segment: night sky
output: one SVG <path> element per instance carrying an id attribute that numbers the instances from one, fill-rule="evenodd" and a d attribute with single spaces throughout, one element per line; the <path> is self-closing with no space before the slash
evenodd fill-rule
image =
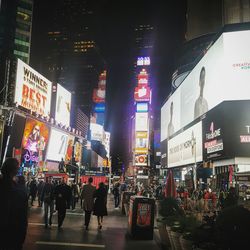
<path id="1" fill-rule="evenodd" d="M 111 153 L 113 156 L 118 154 L 122 156 L 127 149 L 123 141 L 125 129 L 122 125 L 127 116 L 127 108 L 129 101 L 134 96 L 131 96 L 131 88 L 135 87 L 136 82 L 131 82 L 133 78 L 133 46 L 134 42 L 133 31 L 134 24 L 152 24 L 155 28 L 155 47 L 153 56 L 157 59 L 157 65 L 153 65 L 154 70 L 155 88 L 153 91 L 158 113 L 163 102 L 168 95 L 171 89 L 171 75 L 174 69 L 174 57 L 179 48 L 184 41 L 185 33 L 185 22 L 186 0 L 157 0 L 153 1 L 143 0 L 129 0 L 125 1 L 117 0 L 99 0 L 94 3 L 95 14 L 94 35 L 101 52 L 107 63 L 107 124 L 106 129 L 112 132 L 111 145 Z M 31 65 L 39 71 L 38 57 L 42 50 L 40 42 L 42 37 L 46 31 L 46 26 L 50 24 L 43 12 L 50 8 L 54 1 L 42 0 L 35 0 L 34 11 L 34 19 L 33 28 Z"/>

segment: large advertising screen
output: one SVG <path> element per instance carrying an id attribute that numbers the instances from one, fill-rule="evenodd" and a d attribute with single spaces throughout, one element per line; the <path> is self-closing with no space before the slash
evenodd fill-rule
<path id="1" fill-rule="evenodd" d="M 19 59 L 18 58 L 17 69 L 16 80 L 15 93 L 14 102 L 23 107 L 27 109 L 42 115 L 46 116 L 50 116 L 51 101 L 52 83 L 36 71 L 26 64 Z"/>
<path id="2" fill-rule="evenodd" d="M 76 163 L 81 162 L 82 156 L 82 144 L 79 139 L 80 138 L 75 137 L 74 148 L 74 159 Z"/>
<path id="3" fill-rule="evenodd" d="M 66 150 L 65 161 L 67 163 L 71 162 L 73 156 L 74 144 L 75 137 L 71 135 L 68 135 L 67 148 Z"/>
<path id="4" fill-rule="evenodd" d="M 140 131 L 139 133 L 137 130 L 136 135 L 136 136 L 135 140 L 136 138 L 135 144 L 136 142 L 135 149 L 135 153 L 147 153 L 148 151 L 148 133 L 146 132 Z"/>
<path id="5" fill-rule="evenodd" d="M 94 140 L 102 142 L 104 138 L 104 133 L 103 126 L 98 124 L 92 123 L 90 125 L 91 136 L 91 140 Z"/>
<path id="6" fill-rule="evenodd" d="M 47 153 L 47 158 L 48 160 L 59 161 L 62 159 L 64 160 L 66 155 L 67 150 L 68 142 L 69 135 L 61 131 L 52 128 L 51 131 L 49 143 Z"/>
<path id="7" fill-rule="evenodd" d="M 191 164 L 202 161 L 203 160 L 202 147 L 202 124 L 203 123 L 199 122 L 173 138 L 168 141 L 168 167 L 175 167 L 184 165 Z"/>
<path id="8" fill-rule="evenodd" d="M 173 94 L 164 105 L 161 110 L 161 142 L 176 132 L 194 120 L 213 108 L 224 100 L 248 100 L 250 91 L 250 52 L 249 48 L 250 38 L 250 31 L 239 31 L 235 32 L 231 32 L 223 33 L 214 44 L 210 47 L 208 51 Z"/>
<path id="9" fill-rule="evenodd" d="M 144 112 L 146 113 L 136 113 L 135 120 L 135 131 L 148 131 L 148 113 Z"/>
<path id="10" fill-rule="evenodd" d="M 71 93 L 59 84 L 57 84 L 56 103 L 55 119 L 58 123 L 62 123 L 63 125 L 70 126 L 70 120 L 71 102 Z"/>
<path id="11" fill-rule="evenodd" d="M 244 100 L 242 101 L 225 101 L 215 108 L 207 113 L 206 117 L 202 120 L 203 124 L 203 156 L 205 161 L 208 161 L 221 158 L 249 157 L 250 147 L 250 118 L 249 114 L 250 106 L 250 100 Z"/>
<path id="12" fill-rule="evenodd" d="M 49 127 L 44 123 L 40 121 L 27 118 L 24 130 L 22 142 L 22 162 L 25 164 L 30 164 L 37 163 L 40 161 L 44 161 L 49 138 Z"/>

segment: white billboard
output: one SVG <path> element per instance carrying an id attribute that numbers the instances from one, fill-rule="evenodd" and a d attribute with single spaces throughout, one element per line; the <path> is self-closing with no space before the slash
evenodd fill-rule
<path id="1" fill-rule="evenodd" d="M 49 143 L 47 153 L 47 158 L 48 160 L 61 161 L 61 159 L 65 159 L 66 154 L 67 150 L 68 142 L 69 135 L 62 132 L 58 130 L 52 128 L 51 130 Z"/>
<path id="2" fill-rule="evenodd" d="M 193 163 L 202 161 L 203 157 L 202 150 L 202 123 L 200 120 L 200 122 L 189 128 L 168 141 L 168 167 L 175 167 L 189 164 L 193 164 Z"/>
<path id="3" fill-rule="evenodd" d="M 104 138 L 104 131 L 103 126 L 95 123 L 90 123 L 91 139 L 91 140 L 95 140 L 98 141 L 103 142 Z"/>
<path id="4" fill-rule="evenodd" d="M 58 123 L 62 123 L 63 125 L 70 126 L 70 119 L 71 101 L 71 93 L 59 84 L 57 84 L 56 100 L 56 104 L 55 119 Z"/>
<path id="5" fill-rule="evenodd" d="M 161 110 L 161 141 L 169 137 L 168 132 L 176 132 L 220 103 L 225 100 L 241 100 L 250 99 L 250 52 L 249 48 L 250 38 L 250 31 L 239 31 L 237 32 L 231 32 L 223 33 L 213 45 L 209 48 L 207 52 L 191 72 L 164 105 Z M 173 125 L 168 128 L 168 124 Z"/>
<path id="6" fill-rule="evenodd" d="M 52 83 L 36 71 L 26 64 L 19 59 L 18 58 L 17 67 L 16 80 L 15 93 L 14 102 L 23 107 L 27 109 L 42 115 L 45 116 L 50 116 L 51 101 Z"/>
<path id="7" fill-rule="evenodd" d="M 148 131 L 148 113 L 146 112 L 144 113 L 136 113 L 135 122 L 135 131 Z"/>

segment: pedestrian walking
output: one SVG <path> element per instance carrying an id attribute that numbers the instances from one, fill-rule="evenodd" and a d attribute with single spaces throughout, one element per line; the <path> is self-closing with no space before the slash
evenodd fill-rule
<path id="1" fill-rule="evenodd" d="M 107 190 L 103 182 L 102 182 L 100 183 L 99 184 L 99 188 L 95 191 L 94 196 L 95 200 L 94 203 L 93 214 L 97 216 L 98 226 L 99 229 L 102 229 L 103 220 L 103 216 L 107 216 L 108 215 L 107 210 Z"/>
<path id="2" fill-rule="evenodd" d="M 76 203 L 78 199 L 79 195 L 79 187 L 76 183 L 75 180 L 74 180 L 71 186 L 71 206 L 72 210 L 75 210 Z"/>
<path id="3" fill-rule="evenodd" d="M 25 239 L 27 228 L 27 219 L 28 201 L 27 194 L 25 189 L 19 187 L 13 180 L 18 172 L 19 168 L 19 163 L 17 159 L 13 158 L 8 158 L 3 164 L 1 169 L 2 175 L 0 178 L 0 199 L 1 203 L 0 208 L 0 249 L 9 250 L 21 249 Z"/>
<path id="4" fill-rule="evenodd" d="M 52 223 L 52 218 L 54 210 L 54 186 L 52 183 L 52 177 L 47 177 L 44 185 L 41 192 L 41 204 L 44 203 L 44 219 L 45 227 L 46 229 L 48 227 L 48 223 L 51 227 Z M 49 218 L 48 220 L 48 216 L 49 214 Z"/>
<path id="5" fill-rule="evenodd" d="M 37 193 L 37 184 L 35 178 L 33 178 L 29 185 L 30 194 L 31 198 L 31 206 L 33 206 L 33 202 L 35 201 Z"/>
<path id="6" fill-rule="evenodd" d="M 115 209 L 118 209 L 119 208 L 120 200 L 120 187 L 119 189 L 120 185 L 119 183 L 120 182 L 116 183 L 113 189 L 113 192 L 115 204 Z"/>
<path id="7" fill-rule="evenodd" d="M 93 211 L 94 201 L 94 194 L 96 189 L 93 185 L 92 187 L 93 178 L 91 176 L 88 180 L 88 184 L 84 185 L 82 190 L 81 197 L 83 200 L 83 208 L 85 212 L 85 227 L 87 231 L 88 229 L 90 220 L 92 211 Z"/>
<path id="8" fill-rule="evenodd" d="M 66 184 L 65 179 L 64 177 L 63 177 L 60 184 L 59 185 L 55 187 L 55 195 L 56 205 L 56 209 L 58 212 L 58 228 L 62 228 L 61 227 L 65 218 L 67 207 L 69 210 L 70 206 L 71 194 L 71 190 L 69 186 Z"/>
<path id="9" fill-rule="evenodd" d="M 42 207 L 42 201 L 41 197 L 43 188 L 44 188 L 44 184 L 43 180 L 40 180 L 38 184 L 37 189 L 38 203 L 38 207 Z"/>

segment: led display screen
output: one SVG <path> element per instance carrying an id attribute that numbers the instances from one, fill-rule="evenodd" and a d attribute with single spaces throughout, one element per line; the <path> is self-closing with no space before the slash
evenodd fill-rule
<path id="1" fill-rule="evenodd" d="M 147 102 L 143 103 L 144 102 L 140 103 L 142 102 L 138 103 L 136 103 L 136 112 L 148 112 L 148 103 Z"/>
<path id="2" fill-rule="evenodd" d="M 18 58 L 17 69 L 16 80 L 15 93 L 14 102 L 23 107 L 27 109 L 37 113 L 45 116 L 49 116 L 50 114 L 51 103 L 52 83 L 36 71 L 26 64 L 19 59 Z"/>
<path id="3" fill-rule="evenodd" d="M 55 119 L 57 122 L 67 126 L 70 126 L 70 120 L 71 102 L 71 93 L 59 84 L 57 84 L 56 102 L 56 106 Z"/>
<path id="4" fill-rule="evenodd" d="M 161 142 L 176 132 L 220 103 L 225 100 L 248 100 L 250 91 L 250 52 L 249 48 L 250 38 L 250 31 L 237 31 L 235 32 L 231 32 L 223 33 L 208 50 L 207 52 L 163 106 L 161 110 Z"/>

